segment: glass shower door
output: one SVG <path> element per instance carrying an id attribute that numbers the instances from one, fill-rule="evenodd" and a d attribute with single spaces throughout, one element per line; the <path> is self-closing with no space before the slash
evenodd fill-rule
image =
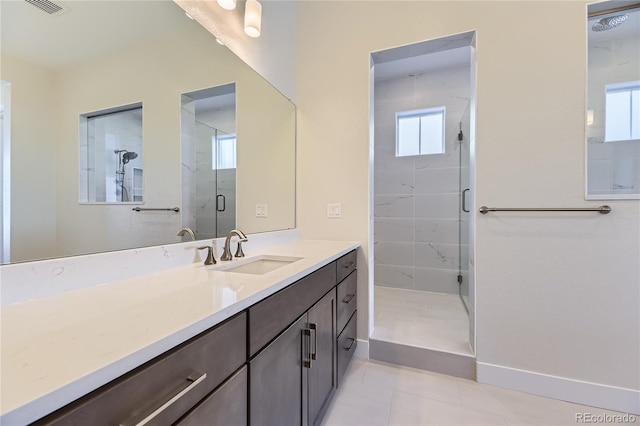
<path id="1" fill-rule="evenodd" d="M 468 103 L 460 122 L 460 131 L 458 135 L 458 140 L 460 144 L 459 155 L 459 192 L 460 196 L 458 245 L 459 249 L 459 269 L 458 273 L 459 293 L 467 313 L 469 313 L 469 235 L 470 213 L 470 145 L 469 141 L 470 129 L 470 103 Z"/>

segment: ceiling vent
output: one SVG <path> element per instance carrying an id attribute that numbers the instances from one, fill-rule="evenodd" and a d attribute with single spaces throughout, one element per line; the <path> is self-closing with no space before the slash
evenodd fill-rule
<path id="1" fill-rule="evenodd" d="M 51 15 L 56 13 L 59 14 L 65 10 L 63 7 L 49 0 L 25 0 L 26 2 L 39 9 Z"/>

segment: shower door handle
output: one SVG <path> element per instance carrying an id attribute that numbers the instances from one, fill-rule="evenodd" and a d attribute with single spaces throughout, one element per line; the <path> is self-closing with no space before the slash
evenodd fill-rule
<path id="1" fill-rule="evenodd" d="M 226 200 L 224 195 L 220 194 L 216 196 L 216 210 L 219 212 L 225 211 L 226 207 Z M 219 201 L 222 200 L 222 202 Z"/>
<path id="2" fill-rule="evenodd" d="M 471 189 L 467 188 L 462 193 L 462 210 L 465 212 L 469 213 L 469 211 L 466 207 L 466 193 Z"/>

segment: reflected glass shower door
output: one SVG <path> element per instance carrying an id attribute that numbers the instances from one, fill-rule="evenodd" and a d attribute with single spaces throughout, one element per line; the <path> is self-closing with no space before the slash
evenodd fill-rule
<path id="1" fill-rule="evenodd" d="M 470 129 L 470 103 L 468 103 L 460 122 L 460 131 L 458 135 L 458 140 L 460 144 L 459 155 L 459 189 L 460 197 L 459 220 L 459 257 L 459 269 L 458 273 L 459 293 L 466 310 L 469 314 L 469 234 L 470 212 L 470 145 L 469 141 Z"/>

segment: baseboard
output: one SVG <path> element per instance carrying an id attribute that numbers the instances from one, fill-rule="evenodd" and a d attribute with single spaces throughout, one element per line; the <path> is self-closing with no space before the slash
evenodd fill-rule
<path id="1" fill-rule="evenodd" d="M 359 358 L 368 359 L 369 359 L 369 341 L 365 340 L 357 339 L 356 352 L 355 350 L 354 356 Z"/>
<path id="2" fill-rule="evenodd" d="M 571 379 L 485 363 L 477 362 L 477 382 L 488 384 L 557 399 L 589 406 L 631 414 L 640 415 L 640 390 L 622 388 Z"/>

